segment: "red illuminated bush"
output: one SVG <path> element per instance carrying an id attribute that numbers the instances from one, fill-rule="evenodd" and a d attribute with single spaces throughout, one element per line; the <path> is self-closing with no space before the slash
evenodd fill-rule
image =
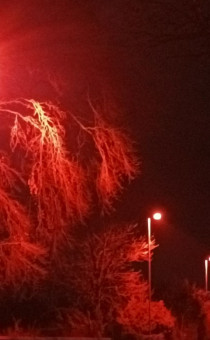
<path id="1" fill-rule="evenodd" d="M 143 284 L 139 283 L 138 288 L 139 292 L 134 295 L 131 291 L 131 296 L 128 302 L 125 307 L 119 311 L 118 322 L 123 325 L 127 332 L 131 334 L 136 334 L 137 336 L 141 334 L 149 334 L 149 316 L 148 311 L 149 301 L 146 291 L 144 296 L 142 296 L 142 285 Z M 163 301 L 151 301 L 151 332 L 157 332 L 161 331 L 165 329 L 173 329 L 175 320 L 171 313 L 165 306 Z"/>
<path id="2" fill-rule="evenodd" d="M 147 308 L 148 288 L 147 282 L 143 280 L 142 275 L 138 272 L 133 272 L 132 266 L 134 262 L 139 262 L 147 260 L 148 256 L 148 245 L 144 237 L 140 236 L 137 225 L 127 225 L 123 226 L 107 227 L 102 231 L 93 233 L 85 237 L 84 241 L 76 242 L 70 253 L 72 261 L 69 265 L 69 281 L 68 286 L 72 288 L 76 297 L 76 302 L 73 311 L 72 309 L 67 312 L 69 325 L 72 329 L 84 323 L 85 328 L 89 323 L 90 329 L 95 330 L 94 336 L 103 335 L 107 332 L 107 328 L 114 322 L 122 322 L 123 328 L 128 326 L 123 317 L 122 313 L 130 301 L 133 297 L 137 298 L 135 308 L 138 308 L 139 304 L 143 311 Z M 80 322 L 74 318 L 75 313 L 80 318 Z M 153 240 L 151 247 L 154 249 L 155 245 Z M 137 320 L 133 319 L 133 323 Z"/>

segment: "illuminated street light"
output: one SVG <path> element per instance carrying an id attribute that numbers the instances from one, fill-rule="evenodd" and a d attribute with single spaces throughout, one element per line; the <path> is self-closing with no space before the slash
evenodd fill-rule
<path id="1" fill-rule="evenodd" d="M 160 220 L 162 216 L 161 213 L 157 212 L 154 214 L 153 215 L 153 219 L 158 220 Z"/>
<path id="2" fill-rule="evenodd" d="M 147 220 L 148 230 L 148 276 L 149 294 L 149 336 L 151 336 L 151 220 L 150 216 Z M 157 212 L 154 214 L 153 215 L 153 219 L 158 220 L 160 220 L 162 216 L 161 213 Z"/>

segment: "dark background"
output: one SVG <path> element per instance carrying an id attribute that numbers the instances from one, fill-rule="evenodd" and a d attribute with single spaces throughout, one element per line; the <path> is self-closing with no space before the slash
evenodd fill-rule
<path id="1" fill-rule="evenodd" d="M 157 287 L 168 283 L 172 283 L 174 279 L 187 277 L 200 285 L 204 285 L 204 259 L 208 255 L 210 231 L 209 188 L 209 172 L 210 168 L 209 153 L 210 148 L 209 133 L 210 129 L 209 76 L 210 67 L 209 58 L 209 6 L 207 1 L 125 1 L 121 0 L 103 1 L 77 1 L 53 0 L 31 1 L 21 0 L 12 1 L 0 0 L 0 89 L 2 98 L 25 97 L 41 99 L 52 98 L 66 107 L 79 107 L 89 91 L 92 96 L 100 90 L 108 95 L 109 101 L 115 100 L 121 119 L 134 140 L 142 161 L 141 175 L 126 190 L 122 199 L 117 205 L 117 211 L 113 218 L 137 222 L 146 233 L 146 218 L 156 209 L 161 209 L 164 213 L 162 221 L 152 223 L 152 230 L 160 247 L 155 251 L 153 267 L 153 282 Z M 119 117 L 115 116 L 113 120 L 119 123 Z"/>

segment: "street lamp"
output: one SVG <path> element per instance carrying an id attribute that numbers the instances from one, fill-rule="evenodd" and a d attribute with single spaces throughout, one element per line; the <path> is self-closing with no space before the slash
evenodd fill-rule
<path id="1" fill-rule="evenodd" d="M 208 262 L 210 261 L 210 257 L 207 258 L 209 259 L 205 259 L 205 290 L 207 293 L 208 289 Z"/>
<path id="2" fill-rule="evenodd" d="M 151 336 L 151 220 L 150 216 L 147 220 L 148 232 L 148 276 L 149 294 L 149 336 Z M 161 213 L 157 212 L 152 216 L 154 220 L 160 220 L 162 216 L 161 217 Z"/>

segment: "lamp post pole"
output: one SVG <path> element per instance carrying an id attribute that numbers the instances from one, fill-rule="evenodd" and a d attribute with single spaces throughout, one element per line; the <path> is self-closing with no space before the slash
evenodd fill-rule
<path id="1" fill-rule="evenodd" d="M 209 259 L 205 259 L 205 290 L 207 293 L 208 289 L 208 263 Z"/>
<path id="2" fill-rule="evenodd" d="M 149 290 L 148 295 L 149 293 L 149 308 L 148 312 L 149 322 L 149 336 L 151 336 L 151 218 L 149 218 L 147 219 L 148 225 L 148 280 Z"/>
<path id="3" fill-rule="evenodd" d="M 149 338 L 151 338 L 151 279 L 152 275 L 151 266 L 151 219 L 150 216 L 147 220 L 148 234 L 148 296 L 149 300 L 148 311 L 149 329 Z M 153 215 L 153 219 L 158 220 L 162 219 L 161 218 L 161 214 L 158 212 Z"/>

